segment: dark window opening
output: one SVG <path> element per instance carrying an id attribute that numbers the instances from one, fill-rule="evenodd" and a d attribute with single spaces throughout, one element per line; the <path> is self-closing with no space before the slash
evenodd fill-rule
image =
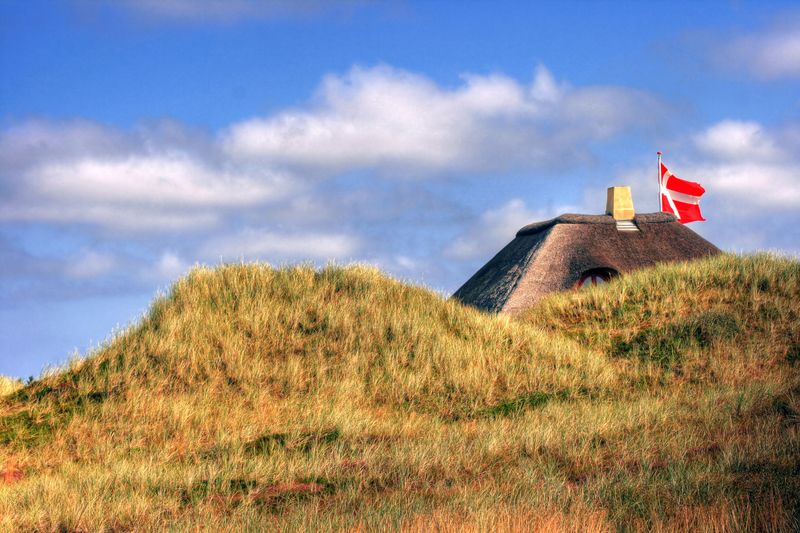
<path id="1" fill-rule="evenodd" d="M 606 268 L 600 268 L 587 271 L 582 274 L 576 285 L 576 288 L 586 288 L 605 284 L 618 275 L 618 272 L 612 269 Z"/>

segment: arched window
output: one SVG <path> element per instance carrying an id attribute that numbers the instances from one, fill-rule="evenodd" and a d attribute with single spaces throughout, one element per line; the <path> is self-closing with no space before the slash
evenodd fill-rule
<path id="1" fill-rule="evenodd" d="M 612 269 L 606 268 L 600 268 L 587 271 L 582 274 L 576 285 L 576 288 L 586 288 L 601 285 L 607 283 L 614 277 L 618 275 L 618 273 Z"/>

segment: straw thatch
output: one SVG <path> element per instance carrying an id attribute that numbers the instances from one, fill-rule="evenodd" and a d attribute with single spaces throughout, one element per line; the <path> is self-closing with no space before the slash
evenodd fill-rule
<path id="1" fill-rule="evenodd" d="M 567 214 L 548 221 L 531 224 L 519 230 L 515 238 L 452 295 L 465 303 L 487 311 L 516 314 L 529 307 L 546 294 L 575 287 L 585 273 L 597 269 L 620 274 L 661 262 L 689 260 L 719 253 L 719 249 L 682 224 L 678 223 L 672 214 L 665 213 L 637 214 L 633 221 L 640 231 L 619 231 L 614 217 L 607 215 L 583 215 Z"/>

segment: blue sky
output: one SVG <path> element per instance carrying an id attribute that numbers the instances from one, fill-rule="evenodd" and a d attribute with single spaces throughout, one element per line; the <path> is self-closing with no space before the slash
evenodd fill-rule
<path id="1" fill-rule="evenodd" d="M 80 0 L 70 1 L 0 1 L 0 373 L 25 377 L 87 350 L 140 316 L 154 296 L 194 265 L 245 259 L 284 263 L 369 262 L 398 277 L 450 293 L 511 238 L 520 225 L 566 212 L 601 213 L 608 185 L 632 185 L 638 211 L 656 209 L 655 152 L 661 149 L 672 172 L 706 186 L 703 208 L 708 221 L 690 226 L 723 248 L 734 251 L 775 250 L 800 253 L 800 14 L 791 2 L 341 2 L 265 0 Z"/>

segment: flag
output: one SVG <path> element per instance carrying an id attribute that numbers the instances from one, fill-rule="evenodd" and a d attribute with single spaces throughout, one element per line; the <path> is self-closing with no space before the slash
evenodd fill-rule
<path id="1" fill-rule="evenodd" d="M 671 173 L 663 163 L 660 163 L 660 177 L 661 211 L 674 213 L 680 223 L 685 223 L 705 220 L 700 210 L 699 201 L 705 190 L 699 183 L 691 182 L 681 179 Z"/>

